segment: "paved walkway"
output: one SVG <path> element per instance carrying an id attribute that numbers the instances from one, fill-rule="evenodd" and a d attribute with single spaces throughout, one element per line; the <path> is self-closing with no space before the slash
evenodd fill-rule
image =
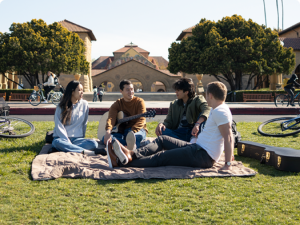
<path id="1" fill-rule="evenodd" d="M 275 106 L 274 103 L 264 102 L 260 103 L 246 102 L 230 102 L 226 104 L 228 104 L 231 110 L 233 115 L 294 115 L 299 114 L 299 106 L 293 107 L 288 107 L 280 108 Z M 49 103 L 47 104 L 41 104 L 37 106 L 33 106 L 28 103 L 24 102 L 7 102 L 11 109 L 11 115 L 53 115 L 56 107 L 55 105 Z M 109 110 L 114 101 L 105 101 L 101 102 L 89 102 L 90 115 L 101 115 Z M 166 115 L 171 101 L 145 101 L 147 109 L 155 109 L 158 115 Z"/>

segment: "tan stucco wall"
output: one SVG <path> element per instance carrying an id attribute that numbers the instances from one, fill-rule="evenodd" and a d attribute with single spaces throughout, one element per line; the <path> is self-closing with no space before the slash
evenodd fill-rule
<path id="1" fill-rule="evenodd" d="M 297 28 L 296 28 L 292 30 L 280 35 L 280 37 L 293 38 L 297 38 L 300 37 L 300 27 L 299 27 Z M 296 33 L 297 31 L 299 36 L 297 37 L 297 33 Z"/>
<path id="2" fill-rule="evenodd" d="M 172 85 L 174 82 L 180 78 L 180 76 L 168 76 L 168 75 L 158 71 L 150 68 L 140 63 L 133 61 L 124 64 L 107 71 L 107 72 L 92 77 L 94 85 L 98 86 L 104 82 L 111 82 L 115 85 L 112 90 L 114 92 L 119 92 L 119 84 L 121 80 L 126 79 L 135 79 L 141 82 L 143 87 L 143 92 L 151 92 L 151 86 L 154 82 L 158 81 L 162 82 L 165 86 L 167 92 L 173 92 Z"/>

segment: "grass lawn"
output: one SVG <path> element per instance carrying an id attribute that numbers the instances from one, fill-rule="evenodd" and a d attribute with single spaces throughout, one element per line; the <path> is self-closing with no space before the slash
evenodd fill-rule
<path id="1" fill-rule="evenodd" d="M 260 164 L 258 160 L 236 156 L 236 160 L 241 161 L 246 165 L 259 173 L 254 177 L 244 178 L 202 178 L 179 180 L 163 180 L 159 179 L 143 180 L 120 180 L 106 181 L 86 179 L 60 179 L 45 181 L 31 181 L 31 162 L 41 149 L 43 145 L 46 132 L 54 127 L 54 122 L 34 122 L 36 130 L 33 135 L 23 139 L 0 139 L 0 224 L 154 224 L 258 224 L 300 224 L 300 179 L 299 174 L 279 171 L 270 166 Z M 260 123 L 238 123 L 237 128 L 242 133 L 242 139 L 277 146 L 282 146 L 300 149 L 299 136 L 280 138 L 271 138 L 260 136 L 256 130 Z M 89 122 L 88 127 L 87 137 L 96 137 L 98 122 Z M 157 123 L 153 122 L 147 124 L 150 130 L 149 136 L 154 136 L 154 129 Z"/>

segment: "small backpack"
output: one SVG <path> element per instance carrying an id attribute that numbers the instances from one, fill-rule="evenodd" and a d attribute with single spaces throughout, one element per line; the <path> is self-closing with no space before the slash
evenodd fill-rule
<path id="1" fill-rule="evenodd" d="M 285 87 L 289 84 L 287 84 L 289 80 L 289 78 L 287 78 L 283 79 L 282 89 L 283 88 Z"/>
<path id="2" fill-rule="evenodd" d="M 237 145 L 240 140 L 241 142 L 241 136 L 240 132 L 237 131 L 237 128 L 236 123 L 233 119 L 232 121 L 232 131 L 234 139 L 234 147 L 237 148 Z"/>
<path id="3" fill-rule="evenodd" d="M 57 85 L 59 84 L 59 79 L 56 77 L 54 77 L 54 84 Z"/>

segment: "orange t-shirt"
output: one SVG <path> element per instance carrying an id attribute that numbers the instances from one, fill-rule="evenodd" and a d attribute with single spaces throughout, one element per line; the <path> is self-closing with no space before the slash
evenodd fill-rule
<path id="1" fill-rule="evenodd" d="M 109 113 L 106 125 L 106 130 L 112 130 L 113 126 L 116 124 L 117 116 L 118 112 L 123 111 L 123 112 L 127 117 L 130 116 L 135 116 L 133 115 L 141 114 L 146 112 L 146 108 L 145 103 L 143 99 L 138 97 L 133 97 L 133 98 L 130 102 L 126 102 L 123 98 L 117 100 L 111 107 L 109 111 Z M 128 121 L 126 124 L 119 126 L 119 132 L 123 132 L 124 129 L 131 128 L 131 130 L 135 133 L 139 131 L 140 129 L 144 128 L 148 134 L 148 131 L 146 127 L 146 119 L 145 117 L 141 117 L 136 119 Z"/>

